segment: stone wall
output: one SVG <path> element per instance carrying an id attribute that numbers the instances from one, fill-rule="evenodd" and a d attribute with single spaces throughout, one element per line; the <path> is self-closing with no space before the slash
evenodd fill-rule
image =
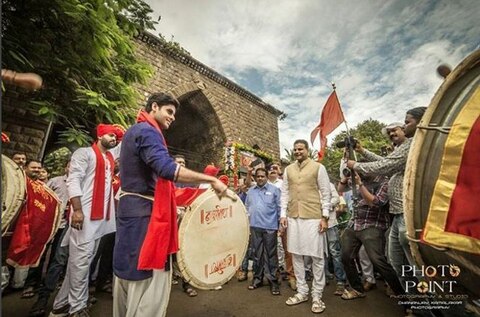
<path id="1" fill-rule="evenodd" d="M 219 166 L 223 165 L 223 146 L 226 141 L 230 140 L 252 146 L 256 144 L 264 151 L 272 155 L 278 161 L 280 157 L 278 126 L 277 119 L 282 113 L 249 92 L 192 57 L 167 48 L 153 35 L 145 33 L 135 39 L 138 55 L 152 65 L 155 74 L 146 85 L 138 85 L 137 89 L 146 97 L 153 92 L 166 91 L 177 97 L 182 104 L 175 123 L 166 134 L 167 141 L 172 153 L 184 154 L 197 171 L 210 162 Z M 26 151 L 29 158 L 41 158 L 49 132 L 49 123 L 42 119 L 28 108 L 28 94 L 13 87 L 8 87 L 2 98 L 2 130 L 10 136 L 11 144 L 4 146 L 3 154 L 10 155 L 15 151 Z"/>
<path id="2" fill-rule="evenodd" d="M 282 113 L 256 96 L 216 72 L 200 62 L 191 57 L 166 48 L 153 35 L 144 34 L 137 39 L 138 54 L 152 65 L 154 69 L 154 75 L 150 82 L 139 88 L 145 95 L 158 91 L 168 91 L 180 99 L 183 108 L 182 96 L 194 95 L 195 96 L 202 95 L 200 103 L 209 104 L 203 107 L 205 116 L 209 116 L 208 123 L 218 125 L 218 135 L 212 137 L 220 138 L 224 142 L 230 140 L 252 146 L 256 144 L 264 151 L 274 156 L 277 161 L 280 157 L 278 126 L 278 118 Z M 219 163 L 221 153 L 218 153 L 214 162 Z M 182 129 L 190 129 L 187 125 Z"/>
<path id="3" fill-rule="evenodd" d="M 16 152 L 25 152 L 28 159 L 41 159 L 43 149 L 50 125 L 49 122 L 39 117 L 36 111 L 31 109 L 31 106 L 28 101 L 32 96 L 32 94 L 22 89 L 13 86 L 5 85 L 5 90 L 2 95 L 2 131 L 6 133 L 10 139 L 10 143 L 2 145 L 2 153 L 10 157 Z"/>

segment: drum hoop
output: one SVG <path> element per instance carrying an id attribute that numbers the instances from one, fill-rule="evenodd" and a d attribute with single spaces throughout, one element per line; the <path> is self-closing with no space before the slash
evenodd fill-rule
<path id="1" fill-rule="evenodd" d="M 25 202 L 26 186 L 25 173 L 14 161 L 2 154 L 2 209 L 4 206 L 6 210 L 2 210 L 2 235 L 3 236 L 7 233 L 10 226 L 13 223 L 22 207 Z M 8 197 L 7 193 L 13 188 L 13 193 L 12 197 Z"/>
<path id="2" fill-rule="evenodd" d="M 420 240 L 416 238 L 419 232 L 423 231 L 423 228 L 419 229 L 415 227 L 415 220 L 414 216 L 415 204 L 415 184 L 418 174 L 417 169 L 421 151 L 420 150 L 424 145 L 427 134 L 430 130 L 428 129 L 418 129 L 415 134 L 410 150 L 406 165 L 404 181 L 404 197 L 405 223 L 411 251 L 413 257 L 418 265 L 425 265 L 425 261 L 423 260 L 419 245 Z M 480 62 L 480 50 L 477 50 L 464 59 L 448 76 L 439 88 L 432 99 L 419 126 L 427 126 L 432 119 L 438 106 L 439 106 L 447 91 L 469 70 L 477 66 Z M 423 241 L 421 245 L 426 245 Z"/>

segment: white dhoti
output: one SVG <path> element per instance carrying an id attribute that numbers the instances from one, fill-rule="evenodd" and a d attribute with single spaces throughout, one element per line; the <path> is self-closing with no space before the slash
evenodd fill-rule
<path id="1" fill-rule="evenodd" d="M 114 277 L 113 312 L 113 317 L 162 317 L 166 316 L 171 288 L 172 276 L 172 268 L 168 271 L 162 270 L 153 270 L 153 276 L 147 279 L 138 281 L 133 281 L 121 279 L 116 276 Z"/>
<path id="2" fill-rule="evenodd" d="M 326 233 L 320 233 L 320 219 L 308 219 L 292 218 L 288 217 L 287 244 L 288 250 L 292 255 L 293 264 L 295 276 L 297 280 L 297 292 L 308 296 L 309 288 L 305 278 L 305 268 L 303 255 L 312 257 L 312 270 L 313 274 L 312 289 L 312 298 L 321 299 L 325 285 L 325 257 L 324 253 L 328 250 L 327 245 Z"/>

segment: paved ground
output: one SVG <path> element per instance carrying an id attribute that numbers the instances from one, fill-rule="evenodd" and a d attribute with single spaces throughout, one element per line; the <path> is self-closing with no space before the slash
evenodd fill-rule
<path id="1" fill-rule="evenodd" d="M 183 292 L 180 285 L 173 285 L 167 316 L 178 317 L 265 317 L 315 316 L 310 310 L 311 301 L 292 307 L 286 306 L 285 301 L 288 297 L 294 294 L 285 282 L 281 286 L 281 296 L 274 296 L 270 294 L 268 286 L 251 291 L 247 289 L 248 282 L 239 282 L 233 279 L 219 291 L 200 291 L 197 297 L 190 298 Z M 396 301 L 387 297 L 384 293 L 383 282 L 379 281 L 379 287 L 368 293 L 366 298 L 347 301 L 333 295 L 335 288 L 332 284 L 326 287 L 324 298 L 327 308 L 321 316 L 376 317 L 392 317 L 403 316 L 401 307 L 397 305 Z M 2 317 L 21 317 L 26 316 L 35 299 L 20 299 L 20 292 L 5 295 L 2 299 Z M 111 308 L 112 300 L 110 294 L 96 294 L 99 301 L 90 309 L 91 317 L 107 317 L 112 316 Z"/>

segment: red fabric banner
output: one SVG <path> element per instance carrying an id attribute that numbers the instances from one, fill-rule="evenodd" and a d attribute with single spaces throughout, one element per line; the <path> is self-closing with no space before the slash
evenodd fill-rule
<path id="1" fill-rule="evenodd" d="M 335 130 L 345 119 L 338 99 L 335 90 L 334 90 L 329 97 L 322 111 L 321 116 L 320 122 L 316 128 L 311 132 L 311 143 L 313 144 L 318 134 L 320 135 L 320 139 L 321 145 L 318 155 L 320 161 L 324 157 L 324 153 L 326 146 L 327 141 L 326 136 Z"/>
<path id="2" fill-rule="evenodd" d="M 47 244 L 54 234 L 55 223 L 59 204 L 55 196 L 46 189 L 46 185 L 40 181 L 34 181 L 27 177 L 26 180 L 27 196 L 27 200 L 18 217 L 7 255 L 7 263 L 14 266 L 29 267 L 33 267 L 37 266 Z"/>
<path id="3" fill-rule="evenodd" d="M 451 200 L 445 231 L 464 235 L 480 240 L 480 218 L 478 210 L 478 197 L 480 197 L 480 167 L 477 162 L 480 162 L 480 151 L 479 147 L 480 141 L 480 116 L 475 122 L 468 138 L 465 144 L 456 184 Z"/>

